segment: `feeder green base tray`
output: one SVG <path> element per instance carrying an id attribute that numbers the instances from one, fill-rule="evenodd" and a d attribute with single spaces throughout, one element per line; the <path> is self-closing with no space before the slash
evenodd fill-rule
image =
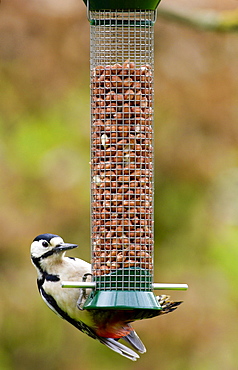
<path id="1" fill-rule="evenodd" d="M 134 310 L 160 310 L 162 309 L 152 291 L 152 276 L 148 270 L 140 268 L 127 268 L 123 269 L 118 269 L 108 274 L 95 277 L 95 280 L 97 288 L 91 294 L 84 305 L 84 309 L 90 310 L 97 309 Z"/>
<path id="2" fill-rule="evenodd" d="M 91 309 L 104 309 L 127 310 L 136 310 L 134 309 L 143 310 L 161 310 L 162 308 L 158 303 L 155 296 L 153 292 L 141 291 L 133 291 L 108 290 L 104 291 L 93 291 L 87 300 L 84 305 L 84 309 L 90 310 Z"/>
<path id="3" fill-rule="evenodd" d="M 113 10 L 126 10 L 131 9 L 150 10 L 155 10 L 159 4 L 160 0 L 129 0 L 131 1 L 125 0 L 116 0 L 118 1 L 112 0 L 83 0 L 86 5 L 87 7 L 88 5 L 89 10 L 102 10 L 106 9 Z"/>

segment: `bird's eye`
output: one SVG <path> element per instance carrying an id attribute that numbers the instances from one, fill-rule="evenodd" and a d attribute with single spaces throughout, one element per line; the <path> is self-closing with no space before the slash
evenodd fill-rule
<path id="1" fill-rule="evenodd" d="M 49 244 L 47 243 L 49 242 L 43 241 L 42 244 L 43 247 L 48 247 Z"/>

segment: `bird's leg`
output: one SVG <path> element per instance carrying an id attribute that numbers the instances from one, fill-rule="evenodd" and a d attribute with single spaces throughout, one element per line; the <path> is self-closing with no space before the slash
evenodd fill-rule
<path id="1" fill-rule="evenodd" d="M 81 310 L 83 310 L 83 299 L 84 301 L 87 297 L 86 290 L 86 288 L 80 288 L 79 297 L 77 303 L 77 308 Z M 86 282 L 88 277 L 88 276 L 92 276 L 92 274 L 90 273 L 85 273 L 82 277 L 82 282 Z"/>

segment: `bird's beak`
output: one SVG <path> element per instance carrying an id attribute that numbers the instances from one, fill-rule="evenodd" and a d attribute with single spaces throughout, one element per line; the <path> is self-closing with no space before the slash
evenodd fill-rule
<path id="1" fill-rule="evenodd" d="M 54 249 L 56 250 L 54 251 L 60 252 L 76 248 L 77 247 L 79 246 L 75 244 L 65 243 L 64 243 L 57 245 Z"/>

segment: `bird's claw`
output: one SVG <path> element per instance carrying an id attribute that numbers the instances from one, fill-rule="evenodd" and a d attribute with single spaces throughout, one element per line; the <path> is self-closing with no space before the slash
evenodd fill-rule
<path id="1" fill-rule="evenodd" d="M 77 303 L 77 307 L 79 310 L 83 310 L 83 306 L 84 302 L 85 301 L 87 297 L 86 288 L 80 288 L 79 297 Z M 88 277 L 88 276 L 92 276 L 92 274 L 90 273 L 85 273 L 82 278 L 82 282 L 86 282 Z"/>

